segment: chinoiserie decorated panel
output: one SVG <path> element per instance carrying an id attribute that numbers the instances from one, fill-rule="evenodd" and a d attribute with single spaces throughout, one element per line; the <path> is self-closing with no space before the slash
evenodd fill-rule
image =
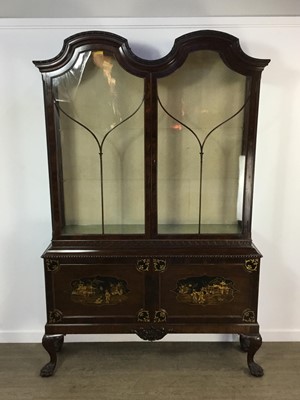
<path id="1" fill-rule="evenodd" d="M 194 305 L 217 305 L 221 303 L 227 303 L 233 301 L 235 293 L 239 290 L 234 285 L 234 281 L 217 276 L 200 276 L 198 277 L 192 277 L 178 281 L 175 291 L 177 293 L 176 300 L 179 302 Z"/>
<path id="2" fill-rule="evenodd" d="M 245 316 L 245 310 L 256 310 L 256 293 L 253 289 L 253 285 L 257 282 L 258 275 L 250 272 L 244 268 L 244 263 L 241 264 L 189 265 L 172 264 L 163 274 L 160 274 L 160 286 L 162 289 L 160 307 L 168 312 L 167 322 L 178 322 L 182 319 L 191 319 L 196 320 L 205 318 L 212 319 L 218 316 L 221 318 L 239 320 L 242 322 L 253 322 L 254 318 L 252 313 L 250 317 Z"/>
<path id="3" fill-rule="evenodd" d="M 72 290 L 73 288 L 71 298 L 75 303 L 90 304 L 94 304 L 99 306 L 106 305 L 115 305 L 126 301 L 128 297 L 129 290 L 127 286 L 127 282 L 114 277 L 95 276 L 93 277 L 77 279 L 71 282 Z"/>
<path id="4" fill-rule="evenodd" d="M 136 322 L 137 318 L 137 314 L 145 305 L 145 274 L 141 274 L 136 267 L 136 263 L 119 265 L 120 264 L 70 264 L 61 262 L 59 271 L 49 271 L 46 277 L 47 283 L 51 290 L 52 295 L 51 300 L 51 310 L 59 310 L 63 316 L 60 321 L 67 318 L 82 318 L 86 319 L 95 318 L 101 321 L 107 322 L 107 318 L 112 316 L 125 318 L 129 321 Z M 51 317 L 49 323 L 54 323 L 56 319 Z"/>

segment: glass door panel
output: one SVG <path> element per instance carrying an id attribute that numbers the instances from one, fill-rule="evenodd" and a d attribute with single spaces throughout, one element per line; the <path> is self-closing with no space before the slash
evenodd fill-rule
<path id="1" fill-rule="evenodd" d="M 245 157 L 243 155 L 243 134 L 244 112 L 248 101 L 246 97 L 246 77 L 233 71 L 226 66 L 217 52 L 204 50 L 191 53 L 183 65 L 171 75 L 158 80 L 158 234 L 164 234 L 239 233 L 241 229 Z"/>
<path id="2" fill-rule="evenodd" d="M 145 230 L 144 179 L 144 80 L 128 73 L 120 66 L 112 54 L 100 50 L 98 51 L 80 53 L 77 60 L 71 69 L 53 80 L 59 137 L 62 156 L 62 162 L 64 213 L 64 234 L 143 234 Z"/>

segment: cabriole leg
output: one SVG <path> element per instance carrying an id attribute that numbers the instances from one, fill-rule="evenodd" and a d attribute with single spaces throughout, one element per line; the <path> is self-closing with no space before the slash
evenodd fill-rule
<path id="1" fill-rule="evenodd" d="M 254 361 L 254 356 L 261 346 L 262 344 L 262 339 L 260 334 L 258 333 L 259 334 L 246 335 L 244 334 L 240 335 L 240 339 L 241 347 L 243 351 L 247 352 L 247 361 L 250 372 L 253 376 L 260 377 L 264 375 L 264 373 L 263 368 Z"/>
<path id="2" fill-rule="evenodd" d="M 250 344 L 249 336 L 248 338 L 246 335 L 242 334 L 240 334 L 240 346 L 242 351 L 244 352 L 248 352 Z"/>
<path id="3" fill-rule="evenodd" d="M 60 351 L 62 347 L 64 339 L 64 335 L 60 334 L 56 335 L 49 335 L 45 334 L 42 340 L 42 344 L 45 349 L 48 353 L 50 357 L 50 361 L 41 369 L 40 374 L 41 377 L 48 377 L 53 375 L 56 366 L 57 360 L 57 355 L 56 353 Z"/>

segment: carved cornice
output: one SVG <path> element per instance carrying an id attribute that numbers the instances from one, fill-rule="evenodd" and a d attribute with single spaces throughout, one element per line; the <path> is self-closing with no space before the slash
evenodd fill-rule
<path id="1" fill-rule="evenodd" d="M 132 52 L 126 39 L 118 35 L 109 32 L 101 31 L 91 31 L 81 32 L 64 39 L 63 47 L 57 56 L 51 59 L 40 61 L 34 61 L 35 66 L 43 73 L 48 72 L 57 72 L 68 64 L 71 60 L 75 60 L 79 51 L 89 51 L 97 49 L 107 49 L 114 52 L 120 63 L 123 64 L 124 58 L 124 67 L 128 66 L 130 70 L 136 71 L 139 75 L 147 73 L 157 73 L 161 76 L 168 75 L 172 70 L 181 66 L 190 52 L 197 50 L 211 50 L 219 52 L 225 63 L 234 70 L 240 73 L 250 75 L 258 71 L 262 71 L 270 60 L 266 59 L 259 59 L 251 57 L 244 52 L 241 47 L 238 38 L 227 33 L 213 30 L 199 30 L 181 36 L 176 39 L 170 52 L 162 58 L 155 60 L 148 60 L 140 58 Z"/>
<path id="2" fill-rule="evenodd" d="M 238 248 L 244 247 L 245 248 L 253 248 L 252 240 L 236 239 L 194 239 L 178 239 L 174 240 L 163 238 L 157 239 L 141 240 L 137 239 L 131 240 L 109 240 L 99 237 L 99 240 L 85 240 L 77 239 L 71 240 L 67 239 L 57 240 L 53 240 L 53 246 L 49 248 L 61 248 L 65 249 L 74 247 L 78 248 L 82 247 L 84 249 L 99 249 L 104 250 L 114 248 L 120 248 L 133 249 L 140 248 L 149 249 L 161 247 L 166 248 L 198 248 L 216 247 L 229 248 L 235 247 Z"/>
<path id="3" fill-rule="evenodd" d="M 34 65 L 39 69 L 41 73 L 56 71 L 60 69 L 66 65 L 74 56 L 75 50 L 84 47 L 89 47 L 87 51 L 91 51 L 96 46 L 100 47 L 109 45 L 111 49 L 113 48 L 117 49 L 122 46 L 126 48 L 130 51 L 128 44 L 126 39 L 118 35 L 112 33 L 101 31 L 88 31 L 75 34 L 69 37 L 64 40 L 62 48 L 58 55 L 50 59 L 38 61 L 33 61 Z"/>
<path id="4" fill-rule="evenodd" d="M 257 258 L 259 256 L 253 253 L 251 254 L 209 254 L 211 255 L 203 254 L 183 254 L 169 255 L 171 254 L 159 255 L 167 260 L 170 259 L 172 260 L 181 259 L 191 260 L 191 262 L 209 263 L 210 262 L 216 263 L 220 263 L 228 261 L 234 263 L 244 263 L 245 259 Z M 79 251 L 72 253 L 61 253 L 54 251 L 56 252 L 44 253 L 43 258 L 47 260 L 53 258 L 61 260 L 76 260 L 83 259 L 100 260 L 115 259 L 117 263 L 124 259 L 132 259 L 134 263 L 136 259 L 133 255 L 125 254 L 120 255 L 112 254 L 100 254 L 96 252 L 93 254 Z M 158 255 L 153 252 L 153 254 L 148 254 L 141 256 L 144 258 L 150 258 Z"/>

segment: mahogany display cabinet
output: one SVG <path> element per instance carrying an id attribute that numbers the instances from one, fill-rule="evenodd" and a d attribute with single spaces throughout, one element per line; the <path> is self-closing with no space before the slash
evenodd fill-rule
<path id="1" fill-rule="evenodd" d="M 66 39 L 60 53 L 50 60 L 34 62 L 43 77 L 53 235 L 51 243 L 43 255 L 45 274 L 47 317 L 43 344 L 51 359 L 41 370 L 41 376 L 53 375 L 58 355 L 65 334 L 134 333 L 144 340 L 159 340 L 167 334 L 186 333 L 207 333 L 238 334 L 252 375 L 263 376 L 263 370 L 253 359 L 262 342 L 257 319 L 260 254 L 250 239 L 257 122 L 261 73 L 270 60 L 252 58 L 243 52 L 236 37 L 223 32 L 203 30 L 187 34 L 178 38 L 169 54 L 158 60 L 142 60 L 131 51 L 126 39 L 111 33 L 96 31 L 79 33 Z"/>

